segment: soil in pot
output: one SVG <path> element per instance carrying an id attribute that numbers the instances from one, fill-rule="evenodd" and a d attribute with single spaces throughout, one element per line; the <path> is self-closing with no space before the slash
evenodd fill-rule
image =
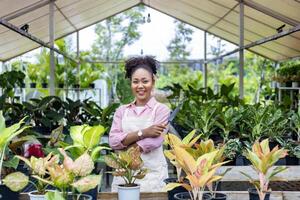
<path id="1" fill-rule="evenodd" d="M 260 200 L 259 197 L 259 196 L 256 189 L 254 188 L 250 188 L 249 190 L 248 188 L 249 196 L 249 200 Z M 268 192 L 265 196 L 264 200 L 270 200 L 270 192 Z"/>
<path id="2" fill-rule="evenodd" d="M 168 200 L 174 200 L 174 195 L 178 193 L 188 192 L 184 187 L 180 186 L 178 187 L 177 187 L 172 190 L 168 191 Z M 177 182 L 177 178 L 168 178 L 163 181 L 167 184 L 170 183 L 175 183 Z"/>
<path id="3" fill-rule="evenodd" d="M 184 192 L 182 193 L 178 193 L 174 195 L 174 199 L 177 200 L 191 200 L 190 194 L 188 192 Z M 208 193 L 204 193 L 202 199 L 203 200 L 211 200 L 211 195 Z"/>

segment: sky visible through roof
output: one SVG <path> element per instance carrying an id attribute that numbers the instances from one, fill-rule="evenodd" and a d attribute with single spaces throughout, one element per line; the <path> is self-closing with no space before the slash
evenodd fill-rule
<path id="1" fill-rule="evenodd" d="M 173 18 L 153 9 L 146 7 L 144 14 L 145 17 L 149 12 L 151 16 L 151 22 L 143 24 L 139 28 L 142 34 L 140 39 L 133 44 L 125 47 L 124 52 L 124 56 L 127 57 L 134 55 L 140 55 L 142 49 L 144 55 L 151 55 L 156 57 L 160 61 L 164 61 L 169 59 L 169 53 L 167 47 L 170 41 L 175 35 L 175 31 L 174 18 Z M 204 55 L 204 33 L 202 30 L 192 27 L 193 31 L 192 40 L 188 46 L 188 50 L 190 51 L 190 55 L 187 59 L 203 59 Z M 80 51 L 91 50 L 93 42 L 96 40 L 96 35 L 94 31 L 95 24 L 80 31 Z M 21 59 L 29 61 L 34 63 L 34 55 L 40 52 L 39 48 L 30 52 L 20 57 L 15 58 L 17 59 Z M 211 57 L 211 46 L 216 46 L 218 38 L 214 37 L 210 35 L 207 39 L 208 39 L 208 45 L 207 49 L 208 53 L 208 58 Z M 222 41 L 222 44 L 225 44 L 224 49 L 226 52 L 232 50 L 236 48 L 236 46 L 226 41 Z M 76 34 L 73 34 L 67 37 L 71 38 L 74 51 L 76 50 Z"/>

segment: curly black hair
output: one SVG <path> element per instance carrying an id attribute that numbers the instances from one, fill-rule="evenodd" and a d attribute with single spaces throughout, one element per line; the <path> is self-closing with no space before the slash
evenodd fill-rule
<path id="1" fill-rule="evenodd" d="M 152 74 L 156 75 L 157 71 L 158 66 L 159 68 L 159 62 L 151 56 L 136 56 L 138 57 L 133 57 L 125 61 L 125 77 L 131 79 L 132 77 L 132 75 L 137 69 L 142 68 L 146 69 L 148 71 Z"/>

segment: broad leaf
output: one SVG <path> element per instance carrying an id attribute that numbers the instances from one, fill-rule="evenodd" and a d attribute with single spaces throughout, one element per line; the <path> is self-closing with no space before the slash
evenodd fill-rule
<path id="1" fill-rule="evenodd" d="M 24 174 L 20 172 L 15 172 L 6 176 L 4 180 L 3 178 L 3 183 L 11 190 L 17 192 L 21 190 L 27 185 L 29 181 L 29 177 Z"/>

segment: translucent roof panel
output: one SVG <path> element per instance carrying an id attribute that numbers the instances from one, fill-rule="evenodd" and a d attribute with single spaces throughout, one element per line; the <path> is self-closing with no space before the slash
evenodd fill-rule
<path id="1" fill-rule="evenodd" d="M 239 42 L 239 0 L 55 0 L 55 38 L 60 38 L 82 29 L 139 4 L 142 3 L 159 11 L 208 32 L 237 45 Z M 277 33 L 277 28 L 285 24 L 283 30 L 287 30 L 300 24 L 300 1 L 296 0 L 244 0 L 245 3 L 244 34 L 245 32 L 244 43 L 249 44 L 253 42 Z M 0 15 L 1 19 L 8 19 L 8 22 L 18 27 L 28 23 L 29 26 L 29 33 L 45 42 L 49 42 L 49 8 L 48 4 L 51 0 L 0 0 Z M 249 50 L 271 59 L 279 61 L 300 56 L 300 32 L 296 32 L 276 40 L 254 47 Z M 0 26 L 0 60 L 3 61 L 10 59 L 38 47 L 38 44 L 26 38 L 21 36 L 5 27 Z"/>
<path id="2" fill-rule="evenodd" d="M 140 3 L 138 0 L 55 0 L 55 15 L 54 19 L 55 27 L 54 29 L 55 33 L 55 38 L 60 38 L 82 29 L 130 8 Z M 19 0 L 0 0 L 0 12 L 1 18 L 11 17 L 8 22 L 18 27 L 20 27 L 25 24 L 29 24 L 29 33 L 45 42 L 49 42 L 49 5 L 43 2 L 49 2 L 49 0 L 25 0 L 27 1 Z M 26 38 L 21 36 L 14 32 L 0 25 L 0 60 L 4 61 L 29 51 L 40 46 Z M 22 12 L 29 8 L 35 8 L 31 12 Z M 44 5 L 40 3 L 44 3 L 45 5 L 41 7 L 36 5 Z M 23 13 L 20 15 L 17 13 Z"/>

